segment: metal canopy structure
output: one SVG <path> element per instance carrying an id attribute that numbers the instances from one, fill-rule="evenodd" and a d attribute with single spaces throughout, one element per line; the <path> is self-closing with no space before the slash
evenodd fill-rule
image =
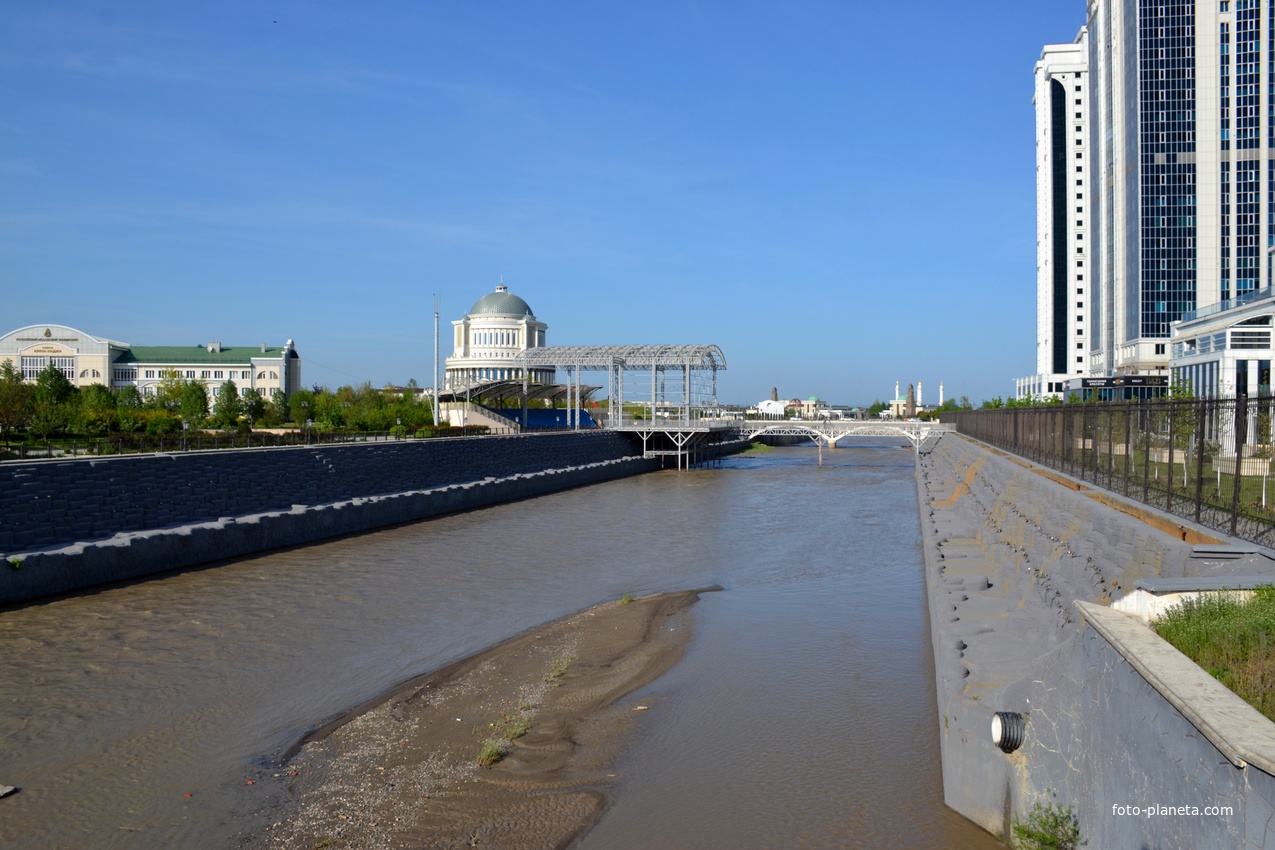
<path id="1" fill-rule="evenodd" d="M 440 391 L 440 399 L 450 402 L 482 399 L 495 402 L 499 405 L 510 399 L 557 402 L 565 399 L 574 388 L 561 384 L 545 384 L 531 383 L 526 386 L 522 380 L 497 380 L 493 381 L 479 381 L 466 385 L 459 385 L 452 388 Z M 580 388 L 584 401 L 603 387 L 589 384 Z"/>
<path id="2" fill-rule="evenodd" d="M 642 436 L 645 456 L 676 455 L 680 466 L 691 446 L 722 427 L 712 422 L 720 415 L 717 399 L 717 371 L 726 369 L 726 360 L 719 346 L 708 344 L 686 344 L 678 345 L 629 345 L 546 347 L 529 349 L 518 354 L 512 362 L 526 373 L 536 367 L 565 372 L 568 386 L 575 386 L 574 399 L 568 395 L 568 408 L 578 423 L 578 410 L 582 397 L 581 373 L 587 371 L 607 371 L 608 409 L 605 425 L 608 429 L 630 431 Z"/>
<path id="3" fill-rule="evenodd" d="M 566 373 L 569 386 L 581 387 L 580 376 L 583 371 L 606 371 L 609 406 L 607 428 L 619 428 L 638 419 L 649 421 L 675 419 L 682 422 L 715 417 L 717 412 L 716 373 L 726 368 L 726 359 L 718 345 L 683 344 L 679 345 L 627 345 L 544 347 L 528 349 L 514 357 L 514 366 L 525 369 L 550 367 Z M 625 404 L 646 408 L 642 413 L 625 410 Z M 574 399 L 577 406 L 582 396 L 577 392 Z M 632 373 L 640 373 L 644 377 L 636 378 Z"/>

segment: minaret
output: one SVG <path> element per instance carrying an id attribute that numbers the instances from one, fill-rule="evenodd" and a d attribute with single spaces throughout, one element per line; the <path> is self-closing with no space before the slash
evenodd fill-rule
<path id="1" fill-rule="evenodd" d="M 894 394 L 894 400 L 900 400 L 900 382 L 896 380 L 896 384 Z"/>
<path id="2" fill-rule="evenodd" d="M 918 380 L 916 387 L 916 404 L 918 408 L 923 408 L 922 382 Z"/>
<path id="3" fill-rule="evenodd" d="M 941 380 L 939 390 L 939 407 L 942 407 L 944 402 L 944 386 Z"/>

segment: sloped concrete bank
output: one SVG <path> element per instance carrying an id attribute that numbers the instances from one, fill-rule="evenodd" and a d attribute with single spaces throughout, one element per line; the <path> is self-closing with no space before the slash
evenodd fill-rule
<path id="1" fill-rule="evenodd" d="M 156 573 L 598 483 L 658 469 L 660 462 L 642 459 L 640 448 L 622 434 L 594 432 L 337 445 L 0 465 L 0 549 L 9 563 L 0 563 L 0 605 Z"/>
<path id="2" fill-rule="evenodd" d="M 1143 579 L 1274 573 L 1275 562 L 1259 555 L 1219 556 L 1226 544 L 1162 515 L 950 435 L 919 460 L 918 481 L 937 690 L 945 802 L 995 835 L 1008 838 L 1014 817 L 1026 821 L 1035 802 L 1072 808 L 1089 847 L 1237 846 L 1275 848 L 1275 787 L 1268 769 L 1275 765 L 1275 726 L 1232 696 L 1228 702 L 1201 683 L 1206 674 L 1135 619 L 1106 607 Z M 992 741 L 992 718 L 998 712 L 1024 720 L 1022 744 L 1006 753 Z M 1212 544 L 1196 551 L 1189 541 Z"/>

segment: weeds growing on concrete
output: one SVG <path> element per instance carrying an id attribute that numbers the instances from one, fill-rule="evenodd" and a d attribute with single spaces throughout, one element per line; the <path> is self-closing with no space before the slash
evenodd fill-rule
<path id="1" fill-rule="evenodd" d="M 625 593 L 618 601 L 617 605 L 626 605 L 631 603 L 635 600 L 635 596 L 631 593 Z"/>
<path id="2" fill-rule="evenodd" d="M 23 565 L 23 559 L 14 557 L 8 560 L 9 565 L 11 569 L 16 571 L 21 569 Z"/>
<path id="3" fill-rule="evenodd" d="M 1077 817 L 1071 808 L 1052 803 L 1046 805 L 1036 802 L 1026 820 L 1014 819 L 1012 828 L 1014 837 L 1013 847 L 1028 850 L 1074 850 L 1085 843 L 1081 838 Z"/>
<path id="4" fill-rule="evenodd" d="M 1268 717 L 1275 721 L 1275 587 L 1264 586 L 1258 588 L 1247 602 L 1236 594 L 1224 592 L 1203 595 L 1185 600 L 1181 606 L 1172 609 L 1153 625 L 1156 632 L 1221 682 Z"/>

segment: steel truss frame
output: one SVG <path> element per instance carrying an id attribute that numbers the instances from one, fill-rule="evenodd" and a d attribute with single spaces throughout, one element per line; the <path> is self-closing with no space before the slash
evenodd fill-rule
<path id="1" fill-rule="evenodd" d="M 715 417 L 717 413 L 717 371 L 727 369 L 726 359 L 718 346 L 710 344 L 682 344 L 678 345 L 625 345 L 546 347 L 528 349 L 515 356 L 513 364 L 525 370 L 550 367 L 567 374 L 567 387 L 575 387 L 574 400 L 568 392 L 568 409 L 575 411 L 580 402 L 581 373 L 587 371 L 607 371 L 608 409 L 607 428 L 631 430 L 638 420 L 625 413 L 626 378 L 633 373 L 650 374 L 650 397 L 642 397 L 640 389 L 646 381 L 628 380 L 628 384 L 639 393 L 639 403 L 647 408 L 646 422 L 653 423 L 660 417 L 685 422 Z M 683 429 L 657 428 L 670 433 Z M 669 374 L 674 376 L 670 388 Z"/>

